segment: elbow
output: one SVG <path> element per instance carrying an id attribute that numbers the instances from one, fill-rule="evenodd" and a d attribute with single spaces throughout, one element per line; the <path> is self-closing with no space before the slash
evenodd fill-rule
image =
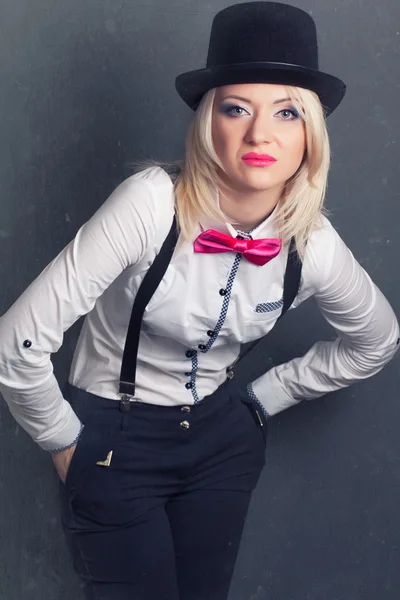
<path id="1" fill-rule="evenodd" d="M 399 323 L 394 315 L 393 321 L 393 325 L 391 329 L 386 337 L 384 344 L 383 352 L 385 360 L 384 365 L 388 362 L 394 357 L 398 350 L 400 346 L 400 330 Z"/>
<path id="2" fill-rule="evenodd" d="M 356 347 L 347 347 L 346 352 L 348 365 L 354 374 L 362 377 L 368 377 L 378 373 L 382 369 L 393 359 L 399 348 L 400 342 L 399 334 L 395 339 L 390 341 L 386 340 L 386 343 L 377 345 L 373 348 L 368 348 L 368 349 Z"/>
<path id="3" fill-rule="evenodd" d="M 360 339 L 350 341 L 348 348 L 349 354 L 356 369 L 365 372 L 369 371 L 371 375 L 378 372 L 388 363 L 393 359 L 400 346 L 400 330 L 398 321 L 393 311 L 391 312 L 390 318 L 382 319 L 379 323 L 375 323 L 373 330 L 375 335 L 369 336 L 364 336 Z"/>

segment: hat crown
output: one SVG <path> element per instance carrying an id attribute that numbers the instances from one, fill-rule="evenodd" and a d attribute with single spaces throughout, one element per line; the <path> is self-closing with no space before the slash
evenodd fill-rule
<path id="1" fill-rule="evenodd" d="M 318 70 L 318 51 L 316 27 L 312 17 L 303 10 L 293 6 L 275 2 L 259 1 L 233 5 L 219 12 L 214 18 L 212 26 L 207 61 L 207 67 L 244 63 L 265 62 L 285 63 Z"/>
<path id="2" fill-rule="evenodd" d="M 319 70 L 317 34 L 315 23 L 310 14 L 296 7 L 276 2 L 260 1 L 236 4 L 223 9 L 214 16 L 211 31 L 206 68 L 194 70 L 178 75 L 175 82 L 177 91 L 192 109 L 196 110 L 204 95 L 210 89 L 228 85 L 265 83 L 294 86 L 310 90 L 317 94 L 327 117 L 342 101 L 347 87 L 341 79 Z"/>

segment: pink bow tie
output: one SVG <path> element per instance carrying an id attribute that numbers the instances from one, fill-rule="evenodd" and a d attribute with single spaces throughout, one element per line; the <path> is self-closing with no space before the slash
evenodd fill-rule
<path id="1" fill-rule="evenodd" d="M 194 251 L 200 253 L 204 253 L 235 252 L 240 253 L 249 261 L 260 266 L 267 263 L 279 254 L 282 246 L 282 240 L 277 238 L 248 240 L 234 238 L 211 229 L 208 229 L 200 234 L 194 241 Z"/>

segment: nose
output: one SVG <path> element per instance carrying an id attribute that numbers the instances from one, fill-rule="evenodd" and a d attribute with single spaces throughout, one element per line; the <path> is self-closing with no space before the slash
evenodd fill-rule
<path id="1" fill-rule="evenodd" d="M 262 144 L 271 143 L 273 135 L 272 132 L 272 126 L 268 118 L 264 115 L 258 115 L 252 119 L 247 130 L 245 138 L 246 143 L 258 146 Z"/>

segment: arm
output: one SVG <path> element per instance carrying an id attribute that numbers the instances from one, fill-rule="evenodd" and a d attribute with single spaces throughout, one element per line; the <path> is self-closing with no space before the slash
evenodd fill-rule
<path id="1" fill-rule="evenodd" d="M 79 434 L 81 423 L 68 402 L 64 400 L 54 375 L 51 354 L 58 351 L 63 339 L 63 334 L 78 318 L 92 310 L 97 299 L 125 268 L 139 260 L 154 236 L 160 218 L 159 211 L 171 209 L 169 202 L 156 202 L 155 179 L 166 189 L 171 187 L 170 178 L 160 169 L 146 177 L 142 174 L 131 177 L 121 184 L 95 214 L 78 232 L 75 238 L 41 273 L 0 320 L 0 390 L 15 419 L 44 450 L 52 450 L 71 445 Z"/>
<path id="2" fill-rule="evenodd" d="M 314 235 L 309 245 L 303 267 L 303 277 L 306 288 L 311 286 L 321 313 L 339 335 L 335 341 L 322 341 L 314 344 L 305 355 L 273 368 L 249 386 L 249 393 L 253 392 L 271 416 L 301 401 L 317 398 L 329 392 L 340 389 L 378 373 L 395 354 L 399 341 L 399 327 L 394 313 L 386 299 L 357 261 L 328 221 L 324 218 L 324 229 Z"/>

